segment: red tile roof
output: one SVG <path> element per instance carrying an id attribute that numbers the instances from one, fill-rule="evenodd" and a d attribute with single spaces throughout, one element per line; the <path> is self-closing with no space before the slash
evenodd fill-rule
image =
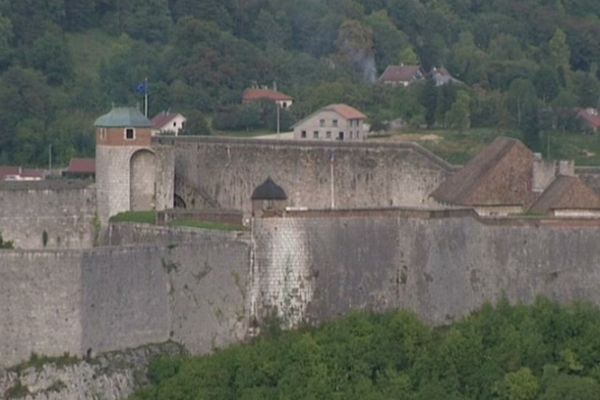
<path id="1" fill-rule="evenodd" d="M 293 98 L 287 95 L 280 92 L 268 89 L 263 89 L 251 88 L 244 91 L 242 97 L 242 101 L 245 102 L 257 101 L 261 100 L 280 101 L 293 100 Z"/>
<path id="2" fill-rule="evenodd" d="M 595 129 L 596 129 L 600 128 L 600 116 L 596 115 L 595 115 L 584 109 L 578 112 L 577 115 L 580 118 L 591 127 Z"/>
<path id="3" fill-rule="evenodd" d="M 91 158 L 72 158 L 67 169 L 68 173 L 75 173 L 82 174 L 80 173 L 90 174 L 94 174 L 96 168 L 95 163 L 95 159 Z"/>
<path id="4" fill-rule="evenodd" d="M 332 104 L 325 107 L 320 110 L 321 111 L 327 110 L 328 111 L 333 111 L 340 115 L 344 118 L 349 119 L 366 119 L 367 116 L 355 108 L 344 104 Z"/>
<path id="5" fill-rule="evenodd" d="M 161 128 L 173 120 L 179 114 L 175 113 L 171 113 L 165 112 L 163 111 L 152 118 L 151 123 L 152 121 L 152 127 L 155 129 L 159 129 Z"/>
<path id="6" fill-rule="evenodd" d="M 16 166 L 0 166 L 0 181 L 4 180 L 23 179 L 44 179 L 44 171 L 35 169 L 26 169 Z"/>
<path id="7" fill-rule="evenodd" d="M 387 66 L 385 70 L 378 80 L 381 82 L 410 82 L 414 80 L 419 79 L 423 76 L 420 65 L 391 65 Z"/>

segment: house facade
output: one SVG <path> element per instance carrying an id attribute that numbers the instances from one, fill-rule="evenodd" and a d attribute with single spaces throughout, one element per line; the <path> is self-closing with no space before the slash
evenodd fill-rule
<path id="1" fill-rule="evenodd" d="M 152 130 L 154 134 L 169 134 L 177 136 L 185 128 L 186 118 L 182 114 L 166 112 L 164 111 L 152 118 Z"/>
<path id="2" fill-rule="evenodd" d="M 294 139 L 299 140 L 322 140 L 331 141 L 335 140 L 344 141 L 361 141 L 366 139 L 368 132 L 364 123 L 366 116 L 358 110 L 350 106 L 343 104 L 332 104 L 318 110 L 314 113 L 296 123 L 293 127 Z"/>
<path id="3" fill-rule="evenodd" d="M 242 103 L 246 104 L 254 102 L 267 101 L 272 102 L 276 104 L 281 108 L 286 109 L 290 107 L 293 103 L 293 98 L 283 93 L 273 90 L 265 88 L 249 88 L 244 91 L 242 95 Z"/>

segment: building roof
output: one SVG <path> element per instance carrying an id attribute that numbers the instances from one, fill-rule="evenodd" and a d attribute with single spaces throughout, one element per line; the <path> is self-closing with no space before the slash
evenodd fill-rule
<path id="1" fill-rule="evenodd" d="M 417 78 L 419 74 L 422 74 L 420 65 L 388 65 L 382 75 L 380 76 L 379 81 L 384 82 L 384 81 L 399 82 L 409 82 Z"/>
<path id="2" fill-rule="evenodd" d="M 0 166 L 0 181 L 7 180 L 34 179 L 38 180 L 44 178 L 44 171 L 35 169 L 27 169 L 17 166 Z"/>
<path id="3" fill-rule="evenodd" d="M 443 203 L 468 206 L 481 205 L 522 205 L 530 201 L 530 190 L 533 156 L 530 150 L 518 140 L 500 136 L 487 146 L 462 168 L 447 179 L 430 195 Z M 514 151 L 515 157 L 506 157 Z"/>
<path id="4" fill-rule="evenodd" d="M 589 111 L 585 109 L 584 109 L 577 111 L 577 116 L 590 126 L 596 129 L 600 127 L 600 116 Z"/>
<path id="5" fill-rule="evenodd" d="M 360 119 L 362 120 L 367 118 L 367 116 L 355 108 L 345 104 L 330 104 L 310 114 L 306 117 L 302 119 L 295 123 L 292 127 L 295 127 L 300 125 L 306 121 L 324 111 L 329 111 L 334 112 L 346 119 Z"/>
<path id="6" fill-rule="evenodd" d="M 95 159 L 91 158 L 72 158 L 67 169 L 67 173 L 80 174 L 95 174 Z"/>
<path id="7" fill-rule="evenodd" d="M 268 89 L 253 88 L 249 88 L 244 91 L 242 95 L 242 101 L 254 101 L 263 100 L 280 101 L 293 100 L 293 98 L 287 95 L 277 91 Z"/>
<path id="8" fill-rule="evenodd" d="M 95 122 L 95 127 L 105 127 L 109 128 L 118 127 L 131 127 L 148 128 L 152 126 L 152 122 L 146 117 L 135 107 L 113 107 L 110 112 L 98 118 Z"/>
<path id="9" fill-rule="evenodd" d="M 581 181 L 578 177 L 561 175 L 556 178 L 546 190 L 542 193 L 528 211 L 538 213 L 546 213 L 552 210 L 559 209 L 600 209 L 600 198 L 591 188 Z"/>
<path id="10" fill-rule="evenodd" d="M 286 200 L 287 196 L 284 190 L 271 179 L 269 176 L 263 183 L 255 188 L 250 199 L 255 200 Z"/>
<path id="11" fill-rule="evenodd" d="M 176 117 L 180 115 L 181 114 L 176 113 L 172 113 L 163 111 L 152 118 L 151 122 L 154 129 L 159 129 L 163 127 L 173 121 Z"/>

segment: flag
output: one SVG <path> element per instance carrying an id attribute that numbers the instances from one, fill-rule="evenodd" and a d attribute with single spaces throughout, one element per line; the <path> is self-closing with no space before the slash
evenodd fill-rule
<path id="1" fill-rule="evenodd" d="M 145 81 L 137 85 L 136 89 L 136 93 L 139 95 L 147 95 L 148 93 L 148 83 L 149 82 Z"/>

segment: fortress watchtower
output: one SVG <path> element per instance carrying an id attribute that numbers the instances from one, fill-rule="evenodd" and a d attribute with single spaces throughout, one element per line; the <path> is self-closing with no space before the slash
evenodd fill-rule
<path id="1" fill-rule="evenodd" d="M 110 217 L 120 212 L 127 211 L 150 210 L 155 209 L 156 173 L 156 164 L 155 155 L 151 147 L 152 126 L 151 121 L 147 118 L 135 107 L 114 107 L 110 112 L 100 117 L 95 121 L 96 133 L 96 176 L 98 215 L 102 224 L 106 224 Z"/>

